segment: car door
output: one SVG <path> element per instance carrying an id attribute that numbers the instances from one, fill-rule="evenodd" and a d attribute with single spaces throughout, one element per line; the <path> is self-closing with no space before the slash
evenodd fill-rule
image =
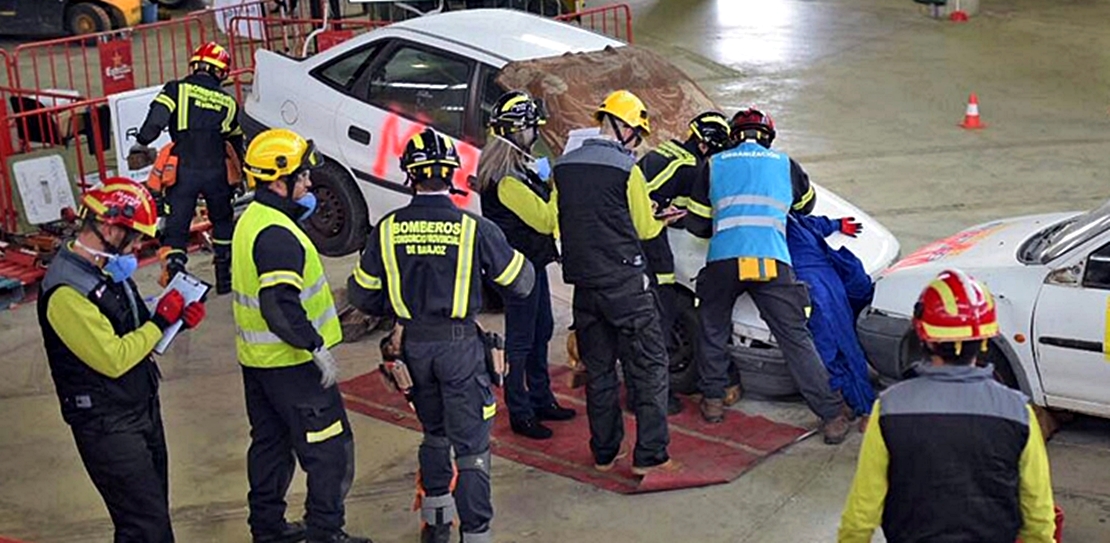
<path id="1" fill-rule="evenodd" d="M 1074 402 L 1099 404 L 1110 408 L 1110 304 L 1110 242 L 1081 256 L 1076 262 L 1053 266 L 1058 270 L 1050 274 L 1039 294 L 1034 313 L 1034 333 L 1036 340 L 1037 366 L 1045 393 L 1049 396 L 1049 404 L 1061 407 L 1074 407 Z"/>
<path id="2" fill-rule="evenodd" d="M 375 185 L 377 198 L 368 203 L 377 215 L 406 204 L 411 194 L 399 165 L 399 157 L 409 139 L 429 125 L 457 141 L 462 168 L 456 173 L 455 184 L 461 188 L 466 186 L 466 178 L 476 169 L 479 150 L 464 140 L 478 65 L 477 61 L 432 47 L 402 39 L 394 39 L 374 52 L 373 59 L 358 76 L 349 94 L 344 95 L 335 119 L 335 136 L 342 144 L 344 159 L 360 182 Z M 455 195 L 456 203 L 465 208 L 473 208 L 470 195 Z"/>

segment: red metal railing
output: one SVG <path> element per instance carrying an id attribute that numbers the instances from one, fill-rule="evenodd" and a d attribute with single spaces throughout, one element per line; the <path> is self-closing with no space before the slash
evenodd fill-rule
<path id="1" fill-rule="evenodd" d="M 233 64 L 240 67 L 253 66 L 253 53 L 259 49 L 278 51 L 296 57 L 300 56 L 306 41 L 316 30 L 324 27 L 324 21 L 320 19 L 294 19 L 255 17 L 236 17 L 231 20 L 232 25 L 243 31 L 231 34 L 229 47 L 233 60 Z M 388 22 L 367 20 L 329 20 L 325 29 L 315 36 L 315 42 L 310 47 L 310 54 L 324 50 L 329 46 L 369 30 L 390 24 Z"/>
<path id="2" fill-rule="evenodd" d="M 614 4 L 556 16 L 555 19 L 565 22 L 575 24 L 588 29 L 633 44 L 632 19 L 631 10 L 628 4 Z"/>
<path id="3" fill-rule="evenodd" d="M 180 19 L 161 22 L 91 35 L 70 37 L 25 44 L 17 46 L 11 59 L 14 87 L 76 91 L 83 97 L 98 97 L 104 95 L 103 81 L 107 70 L 117 67 L 131 70 L 134 88 L 160 84 L 184 75 L 190 51 L 204 42 L 204 29 L 199 19 L 187 17 Z M 118 56 L 106 57 L 105 52 L 113 49 Z M 109 47 L 117 42 L 124 47 Z"/>

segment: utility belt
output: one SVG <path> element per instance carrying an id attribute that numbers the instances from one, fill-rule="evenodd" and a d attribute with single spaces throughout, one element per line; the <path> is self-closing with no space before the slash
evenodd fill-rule
<path id="1" fill-rule="evenodd" d="M 504 339 L 500 334 L 482 329 L 476 321 L 463 321 L 458 323 L 435 325 L 396 324 L 392 332 L 381 339 L 380 346 L 383 361 L 379 368 L 381 374 L 388 384 L 397 391 L 402 393 L 411 406 L 413 381 L 406 364 L 403 360 L 403 344 L 407 341 L 421 342 L 444 341 L 462 341 L 467 339 L 476 338 L 482 340 L 485 357 L 485 367 L 492 384 L 501 387 L 508 372 L 508 365 L 504 355 Z"/>
<path id="2" fill-rule="evenodd" d="M 418 324 L 411 322 L 403 324 L 405 340 L 415 342 L 436 342 L 449 341 L 454 342 L 468 340 L 478 337 L 479 329 L 475 321 L 466 320 L 457 322 L 438 324 Z"/>

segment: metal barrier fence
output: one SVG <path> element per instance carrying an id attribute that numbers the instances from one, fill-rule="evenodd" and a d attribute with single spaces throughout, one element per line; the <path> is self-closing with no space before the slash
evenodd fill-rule
<path id="1" fill-rule="evenodd" d="M 613 4 L 560 15 L 553 18 L 561 21 L 577 25 L 587 29 L 633 44 L 632 20 L 631 10 L 628 4 Z"/>
<path id="2" fill-rule="evenodd" d="M 329 20 L 325 29 L 323 19 L 295 19 L 252 17 L 235 17 L 230 22 L 238 31 L 230 34 L 230 49 L 234 65 L 240 67 L 253 66 L 253 53 L 259 49 L 277 51 L 299 58 L 306 42 L 316 30 L 323 29 L 314 36 L 314 42 L 310 44 L 310 54 L 322 51 L 347 39 L 372 29 L 388 25 L 386 21 L 360 20 Z"/>

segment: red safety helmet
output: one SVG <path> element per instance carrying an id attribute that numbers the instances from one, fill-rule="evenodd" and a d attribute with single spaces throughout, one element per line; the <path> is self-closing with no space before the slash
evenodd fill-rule
<path id="1" fill-rule="evenodd" d="M 231 64 L 231 57 L 228 51 L 222 46 L 214 42 L 209 42 L 202 45 L 193 52 L 189 62 L 191 67 L 200 64 L 206 64 L 225 74 L 228 72 Z"/>
<path id="2" fill-rule="evenodd" d="M 154 199 L 143 186 L 127 178 L 114 177 L 108 179 L 99 187 L 89 190 L 82 196 L 80 216 L 83 220 L 90 218 L 105 224 L 122 226 L 151 237 L 156 235 L 157 210 Z"/>
<path id="3" fill-rule="evenodd" d="M 984 340 L 999 335 L 999 330 L 994 299 L 986 286 L 959 270 L 944 270 L 921 293 L 914 310 L 913 325 L 918 336 L 923 341 L 934 343 L 956 343 L 966 341 Z"/>
<path id="4" fill-rule="evenodd" d="M 731 136 L 736 141 L 742 141 L 749 136 L 749 132 L 756 131 L 755 139 L 769 146 L 774 139 L 776 134 L 774 122 L 770 115 L 754 108 L 748 108 L 738 112 L 731 118 Z"/>

